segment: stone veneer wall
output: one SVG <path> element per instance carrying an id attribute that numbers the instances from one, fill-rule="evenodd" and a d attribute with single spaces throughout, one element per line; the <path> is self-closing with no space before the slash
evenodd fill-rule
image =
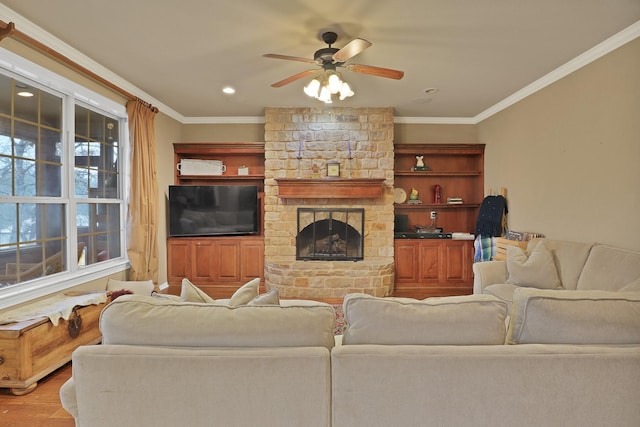
<path id="1" fill-rule="evenodd" d="M 265 283 L 267 289 L 277 286 L 283 298 L 336 299 L 356 291 L 378 296 L 388 296 L 393 289 L 394 266 L 393 241 L 394 214 L 392 189 L 394 160 L 393 147 L 393 113 L 391 108 L 342 108 L 319 107 L 315 108 L 265 108 L 265 186 L 264 190 Z M 297 209 L 301 207 L 360 207 L 365 208 L 364 261 L 296 261 L 296 245 Z M 326 178 L 326 165 L 327 161 L 340 161 L 342 178 L 385 178 L 383 196 L 375 199 L 279 199 L 276 178 L 312 178 L 314 164 L 320 173 L 319 179 Z M 331 186 L 331 181 L 327 180 L 326 186 Z"/>

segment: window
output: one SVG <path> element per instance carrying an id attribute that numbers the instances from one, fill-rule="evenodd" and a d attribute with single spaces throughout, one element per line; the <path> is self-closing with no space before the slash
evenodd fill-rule
<path id="1" fill-rule="evenodd" d="M 126 111 L 123 105 L 118 105 L 20 58 L 0 49 L 0 302 L 5 295 L 36 286 L 52 292 L 71 283 L 68 278 L 102 270 L 116 261 L 124 262 L 124 231 L 123 222 L 125 205 L 123 191 L 123 131 L 126 127 Z"/>

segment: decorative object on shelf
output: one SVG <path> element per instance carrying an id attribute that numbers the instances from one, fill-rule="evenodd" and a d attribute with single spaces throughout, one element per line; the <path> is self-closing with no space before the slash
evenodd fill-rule
<path id="1" fill-rule="evenodd" d="M 424 164 L 424 155 L 416 155 L 416 165 L 412 168 L 414 172 L 415 171 L 429 171 L 430 169 L 429 167 Z"/>
<path id="2" fill-rule="evenodd" d="M 238 170 L 237 174 L 240 175 L 249 175 L 249 169 L 247 166 L 243 165 L 239 167 L 238 166 Z"/>
<path id="3" fill-rule="evenodd" d="M 337 161 L 331 161 L 326 163 L 326 176 L 329 177 L 339 177 L 340 175 L 340 163 Z"/>
<path id="4" fill-rule="evenodd" d="M 417 189 L 413 188 L 410 193 L 408 203 L 413 204 L 420 204 L 422 203 L 420 199 L 419 198 L 419 193 Z"/>
<path id="5" fill-rule="evenodd" d="M 434 204 L 440 204 L 441 202 L 441 191 L 442 189 L 440 185 L 438 184 L 437 184 L 433 186 L 434 202 Z"/>
<path id="6" fill-rule="evenodd" d="M 451 197 L 447 198 L 447 204 L 463 204 L 463 199 L 459 197 Z"/>
<path id="7" fill-rule="evenodd" d="M 314 178 L 319 178 L 320 176 L 320 171 L 318 165 L 314 163 L 312 166 L 311 171 L 311 177 Z"/>
<path id="8" fill-rule="evenodd" d="M 407 195 L 405 190 L 401 188 L 394 188 L 394 203 L 399 204 L 405 203 L 407 199 Z"/>
<path id="9" fill-rule="evenodd" d="M 301 169 L 302 149 L 302 142 L 303 144 L 302 138 L 300 138 L 298 146 L 297 159 L 297 165 L 296 178 L 300 179 L 301 177 Z"/>
<path id="10" fill-rule="evenodd" d="M 221 175 L 226 171 L 226 167 L 221 160 L 213 160 L 191 159 L 184 158 L 175 166 L 181 175 Z"/>

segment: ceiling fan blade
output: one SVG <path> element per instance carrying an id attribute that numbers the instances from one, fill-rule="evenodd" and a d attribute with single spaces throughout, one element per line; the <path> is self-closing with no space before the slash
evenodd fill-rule
<path id="1" fill-rule="evenodd" d="M 360 53 L 373 44 L 365 39 L 355 38 L 342 48 L 336 52 L 333 56 L 334 62 L 339 62 L 343 63 Z"/>
<path id="2" fill-rule="evenodd" d="M 310 69 L 312 70 L 307 70 L 296 74 L 282 80 L 278 82 L 272 84 L 271 86 L 276 88 L 281 87 L 285 85 L 310 75 L 315 74 L 321 71 L 322 70 L 314 69 Z"/>
<path id="3" fill-rule="evenodd" d="M 404 72 L 402 71 L 385 68 L 371 66 L 358 64 L 350 64 L 345 66 L 349 71 L 365 74 L 394 79 L 398 80 L 403 78 Z"/>
<path id="4" fill-rule="evenodd" d="M 313 59 L 291 56 L 275 54 L 264 54 L 263 57 L 271 58 L 276 59 L 281 59 L 295 61 L 307 63 L 316 63 Z"/>

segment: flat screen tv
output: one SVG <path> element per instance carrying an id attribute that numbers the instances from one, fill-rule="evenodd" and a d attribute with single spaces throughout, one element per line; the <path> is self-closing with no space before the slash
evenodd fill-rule
<path id="1" fill-rule="evenodd" d="M 203 236 L 255 234 L 259 232 L 259 209 L 258 186 L 230 185 L 193 186 L 185 185 L 171 185 L 168 193 L 169 203 L 169 236 Z"/>

